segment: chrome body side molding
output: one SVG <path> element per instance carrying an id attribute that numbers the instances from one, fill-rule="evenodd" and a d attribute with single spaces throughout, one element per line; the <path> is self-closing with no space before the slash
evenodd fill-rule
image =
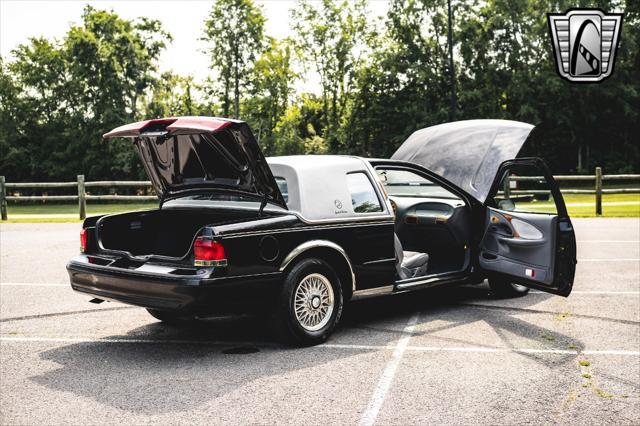
<path id="1" fill-rule="evenodd" d="M 356 279 L 352 264 L 349 257 L 344 249 L 336 243 L 326 240 L 311 240 L 301 244 L 292 250 L 285 258 L 281 264 L 279 270 L 284 271 L 291 262 L 305 251 L 316 248 L 330 248 L 343 256 L 348 265 L 352 282 L 352 290 L 356 292 Z"/>
<path id="2" fill-rule="evenodd" d="M 388 286 L 376 287 L 374 288 L 355 291 L 353 295 L 352 300 L 358 300 L 367 298 L 392 294 L 394 290 L 394 285 L 386 285 Z"/>

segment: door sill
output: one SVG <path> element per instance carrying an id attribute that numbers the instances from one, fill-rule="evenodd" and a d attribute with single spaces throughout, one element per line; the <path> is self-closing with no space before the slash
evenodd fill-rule
<path id="1" fill-rule="evenodd" d="M 395 284 L 355 291 L 352 296 L 351 300 L 359 300 L 379 296 L 389 295 L 416 289 L 433 287 L 453 281 L 461 281 L 467 278 L 470 274 L 466 271 L 462 270 L 460 271 L 448 272 L 420 277 L 396 281 Z"/>
<path id="2" fill-rule="evenodd" d="M 402 280 L 396 281 L 395 287 L 395 291 L 403 291 L 422 287 L 426 288 L 439 285 L 439 284 L 450 281 L 461 280 L 467 277 L 468 273 L 464 271 L 457 271 L 453 272 L 449 272 Z"/>
<path id="3" fill-rule="evenodd" d="M 351 300 L 359 300 L 372 297 L 387 295 L 392 294 L 394 290 L 395 285 L 387 285 L 385 286 L 372 288 L 370 289 L 359 290 L 355 291 L 353 295 Z"/>

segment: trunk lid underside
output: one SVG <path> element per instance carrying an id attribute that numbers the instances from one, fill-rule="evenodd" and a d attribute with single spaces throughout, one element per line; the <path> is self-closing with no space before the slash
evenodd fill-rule
<path id="1" fill-rule="evenodd" d="M 232 193 L 272 203 L 287 208 L 283 197 L 260 149 L 247 123 L 239 121 L 206 117 L 179 117 L 144 121 L 119 127 L 104 135 L 105 138 L 125 137 L 133 139 L 147 173 L 157 194 L 163 201 L 185 194 L 210 191 Z"/>

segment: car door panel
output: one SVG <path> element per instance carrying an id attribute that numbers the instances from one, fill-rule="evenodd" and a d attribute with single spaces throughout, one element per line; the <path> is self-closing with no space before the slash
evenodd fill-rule
<path id="1" fill-rule="evenodd" d="M 575 273 L 576 257 L 576 245 L 574 231 L 558 186 L 550 172 L 542 160 L 534 158 L 505 161 L 501 166 L 486 204 L 485 229 L 479 247 L 478 265 L 490 275 L 500 276 L 518 284 L 555 294 L 566 296 L 570 294 Z M 552 197 L 553 203 L 546 205 L 554 207 L 554 212 L 539 210 L 539 212 L 510 211 L 497 207 L 511 204 L 515 210 L 515 203 L 496 203 L 496 199 L 502 197 L 510 201 L 503 178 L 514 170 L 521 171 L 531 169 L 541 176 L 533 176 L 522 179 L 525 183 L 542 182 L 547 184 L 547 196 Z M 544 201 L 540 202 L 533 197 L 527 206 L 532 210 L 545 206 Z M 523 198 L 522 193 L 528 191 L 539 196 L 546 191 L 525 190 L 513 190 L 517 197 Z M 497 197 L 498 189 L 502 189 L 503 194 Z"/>
<path id="2" fill-rule="evenodd" d="M 498 271 L 516 277 L 527 279 L 549 285 L 553 283 L 554 271 L 554 258 L 557 222 L 557 216 L 509 212 L 487 208 L 487 221 L 489 225 L 486 231 L 481 245 L 480 264 L 483 269 L 490 271 Z"/>

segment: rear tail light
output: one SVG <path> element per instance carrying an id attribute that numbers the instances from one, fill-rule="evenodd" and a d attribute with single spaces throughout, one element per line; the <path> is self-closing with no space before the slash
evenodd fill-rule
<path id="1" fill-rule="evenodd" d="M 194 243 L 194 266 L 227 266 L 227 262 L 224 247 L 221 243 L 205 237 L 198 237 Z"/>
<path id="2" fill-rule="evenodd" d="M 85 253 L 87 248 L 87 243 L 88 235 L 87 230 L 83 228 L 80 232 L 80 251 L 81 253 Z"/>

